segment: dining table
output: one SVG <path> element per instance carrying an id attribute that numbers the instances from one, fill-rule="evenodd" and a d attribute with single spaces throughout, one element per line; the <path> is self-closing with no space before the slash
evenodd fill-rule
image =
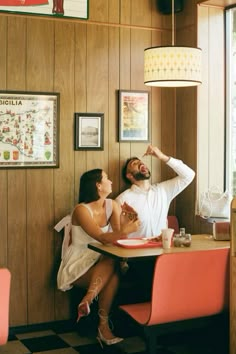
<path id="1" fill-rule="evenodd" d="M 137 246 L 130 246 L 132 247 L 118 245 L 120 244 L 116 242 L 114 243 L 102 244 L 97 242 L 93 242 L 88 244 L 88 248 L 92 250 L 121 261 L 132 261 L 143 260 L 149 258 L 156 258 L 156 257 L 166 253 L 171 253 L 188 252 L 197 251 L 212 250 L 220 248 L 230 248 L 230 241 L 219 241 L 214 239 L 212 235 L 208 234 L 197 234 L 191 236 L 191 245 L 187 247 L 186 246 L 176 247 L 172 245 L 169 249 L 163 249 L 161 242 L 157 242 L 156 245 L 152 242 Z"/>

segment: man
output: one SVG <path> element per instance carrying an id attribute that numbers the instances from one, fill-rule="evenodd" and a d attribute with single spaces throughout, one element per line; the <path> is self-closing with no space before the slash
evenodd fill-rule
<path id="1" fill-rule="evenodd" d="M 159 148 L 149 145 L 144 155 L 145 156 L 149 155 L 157 158 L 166 164 L 176 172 L 177 176 L 171 179 L 158 183 L 151 184 L 150 181 L 151 174 L 147 166 L 137 157 L 133 157 L 127 160 L 122 170 L 123 178 L 131 184 L 131 187 L 119 195 L 116 200 L 121 205 L 123 205 L 122 212 L 124 214 L 124 208 L 130 218 L 139 218 L 141 224 L 138 230 L 128 235 L 129 238 L 140 236 L 151 238 L 159 238 L 161 235 L 161 230 L 167 227 L 167 217 L 170 204 L 173 199 L 191 183 L 196 173 L 181 161 L 164 154 Z M 128 303 L 149 301 L 151 292 L 154 264 L 155 266 L 155 259 L 150 259 L 143 262 L 130 262 L 129 267 L 127 264 L 126 269 L 129 269 L 123 281 L 130 285 L 130 292 L 126 287 L 125 294 L 125 302 Z M 133 213 L 135 209 L 137 214 Z"/>
<path id="2" fill-rule="evenodd" d="M 139 159 L 137 157 L 133 157 L 127 160 L 122 170 L 123 178 L 131 184 L 131 187 L 119 195 L 116 200 L 121 205 L 125 202 L 137 212 L 141 225 L 138 231 L 129 234 L 129 238 L 140 236 L 151 238 L 160 236 L 161 230 L 167 227 L 167 217 L 169 208 L 171 201 L 191 183 L 195 176 L 195 172 L 181 161 L 166 155 L 157 147 L 149 145 L 144 155 L 145 156 L 153 156 L 165 163 L 176 172 L 177 176 L 171 179 L 159 183 L 151 184 L 150 181 L 151 173 L 147 166 Z"/>

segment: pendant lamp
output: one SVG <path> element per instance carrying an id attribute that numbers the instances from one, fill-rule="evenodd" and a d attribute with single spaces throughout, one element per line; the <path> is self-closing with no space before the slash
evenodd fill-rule
<path id="1" fill-rule="evenodd" d="M 175 26 L 174 21 L 174 0 L 172 0 L 172 46 L 161 46 L 146 48 L 144 51 L 144 84 L 148 86 L 167 87 L 179 87 L 196 86 L 201 84 L 201 58 L 202 52 L 200 48 L 189 47 L 185 46 L 175 46 L 174 31 Z"/>

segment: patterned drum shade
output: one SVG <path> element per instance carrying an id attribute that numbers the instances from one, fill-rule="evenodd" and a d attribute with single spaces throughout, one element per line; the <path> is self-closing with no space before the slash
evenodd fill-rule
<path id="1" fill-rule="evenodd" d="M 144 83 L 149 86 L 168 87 L 175 87 L 196 86 L 201 84 L 201 59 L 202 51 L 198 48 L 179 46 L 163 46 L 159 47 L 154 47 L 145 49 L 144 54 Z"/>

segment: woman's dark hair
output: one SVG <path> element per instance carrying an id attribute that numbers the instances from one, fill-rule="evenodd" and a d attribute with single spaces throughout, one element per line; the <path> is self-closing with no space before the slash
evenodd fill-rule
<path id="1" fill-rule="evenodd" d="M 89 203 L 97 200 L 100 198 L 98 194 L 96 183 L 100 183 L 102 179 L 102 169 L 94 169 L 86 172 L 81 176 L 80 180 L 79 197 L 78 202 L 81 203 Z"/>
<path id="2" fill-rule="evenodd" d="M 122 168 L 122 177 L 125 182 L 129 184 L 131 184 L 130 180 L 126 177 L 128 164 L 132 161 L 135 160 L 141 160 L 137 157 L 132 157 L 128 158 Z"/>

